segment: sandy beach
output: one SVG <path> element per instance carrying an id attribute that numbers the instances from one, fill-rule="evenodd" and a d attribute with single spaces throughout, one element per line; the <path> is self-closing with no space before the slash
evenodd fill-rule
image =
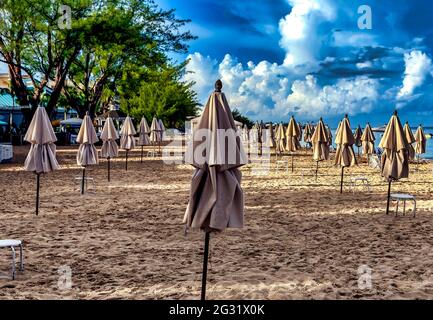
<path id="1" fill-rule="evenodd" d="M 245 199 L 245 228 L 212 236 L 208 282 L 208 299 L 433 299 L 433 205 L 432 164 L 412 165 L 410 177 L 394 184 L 392 192 L 406 192 L 417 196 L 417 216 L 413 219 L 410 204 L 406 216 L 385 215 L 387 183 L 381 178 L 379 170 L 370 168 L 364 163 L 346 170 L 346 182 L 353 176 L 366 176 L 371 184 L 371 191 L 359 189 L 353 194 L 346 185 L 344 195 L 339 194 L 340 169 L 333 167 L 333 161 L 320 163 L 318 182 L 310 175 L 302 175 L 300 171 L 315 167 L 310 154 L 303 151 L 295 158 L 295 172 L 276 171 L 274 156 L 269 174 L 257 175 L 251 164 L 242 168 Z M 113 160 L 111 184 L 106 181 L 106 161 L 101 159 L 100 165 L 88 169 L 88 175 L 95 179 L 95 189 L 81 196 L 74 178 L 82 172 L 75 162 L 77 147 L 58 147 L 57 157 L 63 169 L 41 177 L 41 203 L 39 217 L 34 214 L 35 190 L 35 174 L 23 171 L 23 163 L 29 146 L 15 147 L 13 162 L 0 165 L 0 238 L 23 239 L 25 254 L 25 271 L 18 273 L 15 281 L 7 278 L 10 266 L 10 252 L 3 248 L 0 252 L 0 299 L 199 299 L 202 266 L 203 234 L 194 230 L 185 237 L 182 221 L 188 200 L 190 180 L 193 170 L 189 165 L 165 165 L 160 158 L 147 158 L 140 164 L 140 149 L 130 153 L 128 171 L 124 170 L 124 157 Z M 365 269 L 371 271 L 371 286 L 360 288 L 358 281 Z M 71 272 L 72 287 L 64 288 L 59 283 L 68 267 Z"/>

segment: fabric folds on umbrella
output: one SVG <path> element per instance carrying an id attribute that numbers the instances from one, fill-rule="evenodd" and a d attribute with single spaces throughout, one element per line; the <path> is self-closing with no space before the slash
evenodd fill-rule
<path id="1" fill-rule="evenodd" d="M 166 130 L 164 125 L 161 119 L 159 119 L 158 122 L 160 130 L 160 141 L 164 141 L 165 139 L 165 132 Z"/>
<path id="2" fill-rule="evenodd" d="M 410 123 L 406 122 L 403 130 L 406 138 L 406 140 L 408 143 L 408 145 L 409 159 L 412 160 L 415 158 L 415 150 L 413 146 L 413 143 L 417 142 L 416 141 L 409 124 Z"/>
<path id="3" fill-rule="evenodd" d="M 277 128 L 276 135 L 275 134 L 276 142 L 276 151 L 281 154 L 282 152 L 283 154 L 285 150 L 285 146 L 286 136 L 285 138 L 286 131 L 283 124 L 281 123 L 280 123 Z"/>
<path id="4" fill-rule="evenodd" d="M 303 135 L 303 139 L 305 143 L 311 143 L 312 134 L 313 134 L 311 125 L 309 124 L 311 123 L 307 123 L 304 128 Z"/>
<path id="5" fill-rule="evenodd" d="M 132 119 L 128 116 L 127 116 L 123 124 L 122 128 L 120 132 L 121 139 L 120 140 L 120 148 L 126 150 L 130 150 L 135 148 L 135 140 L 134 136 L 136 133 L 136 131 L 132 122 Z"/>
<path id="6" fill-rule="evenodd" d="M 113 158 L 118 156 L 118 146 L 116 141 L 119 137 L 112 118 L 111 117 L 107 117 L 102 131 L 100 137 L 103 142 L 103 144 L 101 150 L 101 157 L 106 158 Z"/>
<path id="7" fill-rule="evenodd" d="M 332 144 L 333 137 L 332 132 L 329 126 L 330 125 L 325 125 L 326 131 L 327 133 L 328 143 L 329 148 Z M 317 127 L 316 128 L 317 130 Z"/>
<path id="8" fill-rule="evenodd" d="M 161 129 L 158 120 L 154 117 L 152 121 L 150 131 L 151 129 L 150 137 L 150 141 L 153 143 L 160 142 L 162 137 L 160 133 L 161 131 Z M 197 127 L 195 127 L 194 130 L 195 132 L 197 129 Z"/>
<path id="9" fill-rule="evenodd" d="M 81 166 L 95 165 L 99 163 L 98 154 L 97 150 L 94 144 L 99 141 L 94 127 L 90 117 L 87 113 L 84 118 L 77 137 L 76 140 L 80 145 L 77 154 L 77 164 Z"/>
<path id="10" fill-rule="evenodd" d="M 360 147 L 362 146 L 362 136 L 363 134 L 362 129 L 360 125 L 359 124 L 356 130 L 355 129 L 354 138 L 354 145 L 359 148 Z"/>
<path id="11" fill-rule="evenodd" d="M 31 143 L 30 149 L 25 161 L 24 166 L 25 170 L 34 172 L 38 174 L 41 173 L 47 173 L 59 169 L 59 165 L 56 158 L 56 146 L 54 143 L 57 139 L 46 111 L 44 107 L 38 107 L 34 115 L 24 138 L 25 141 Z"/>
<path id="12" fill-rule="evenodd" d="M 286 145 L 285 149 L 289 152 L 295 152 L 301 148 L 299 141 L 299 137 L 301 133 L 300 134 L 299 128 L 293 116 L 292 116 L 289 122 L 288 129 L 287 127 L 286 134 Z"/>
<path id="13" fill-rule="evenodd" d="M 313 147 L 313 158 L 316 162 L 317 161 L 329 160 L 330 156 L 329 147 L 329 140 L 328 138 L 329 134 L 325 127 L 324 123 L 322 119 L 321 119 L 316 127 L 311 139 Z"/>
<path id="14" fill-rule="evenodd" d="M 274 135 L 273 123 L 271 122 L 268 129 L 266 130 L 267 132 L 267 146 L 270 148 L 276 148 L 275 133 Z"/>
<path id="15" fill-rule="evenodd" d="M 239 136 L 236 135 L 236 128 L 234 120 L 224 93 L 216 91 L 211 94 L 205 107 L 197 129 L 203 129 L 209 134 L 203 141 L 201 135 L 196 135 L 188 146 L 185 157 L 185 161 L 196 168 L 191 185 L 190 200 L 184 216 L 184 223 L 191 228 L 199 228 L 207 231 L 222 231 L 228 228 L 242 228 L 244 219 L 244 207 L 243 192 L 241 186 L 241 173 L 238 168 L 248 162 Z"/>
<path id="16" fill-rule="evenodd" d="M 384 150 L 381 159 L 381 168 L 382 176 L 391 181 L 394 180 L 398 180 L 402 178 L 408 178 L 409 174 L 409 145 L 399 118 L 395 111 L 388 124 L 380 142 L 378 146 Z"/>
<path id="17" fill-rule="evenodd" d="M 361 137 L 363 152 L 363 154 L 369 155 L 371 154 L 375 154 L 375 137 L 371 127 L 369 123 L 368 122 Z"/>
<path id="18" fill-rule="evenodd" d="M 343 167 L 347 167 L 352 166 L 357 164 L 356 157 L 353 148 L 355 141 L 350 125 L 347 115 L 341 122 L 339 128 L 336 138 L 335 142 L 337 145 L 335 164 Z"/>
<path id="19" fill-rule="evenodd" d="M 139 135 L 138 144 L 140 146 L 145 146 L 150 145 L 150 141 L 149 137 L 150 129 L 147 122 L 145 117 L 142 117 L 138 130 Z"/>
<path id="20" fill-rule="evenodd" d="M 242 138 L 243 142 L 248 142 L 249 140 L 249 131 L 247 125 L 244 125 L 242 129 Z"/>
<path id="21" fill-rule="evenodd" d="M 416 154 L 422 154 L 426 153 L 426 144 L 427 140 L 422 126 L 420 125 L 417 130 L 415 136 L 415 140 L 416 142 L 415 146 L 415 150 Z"/>

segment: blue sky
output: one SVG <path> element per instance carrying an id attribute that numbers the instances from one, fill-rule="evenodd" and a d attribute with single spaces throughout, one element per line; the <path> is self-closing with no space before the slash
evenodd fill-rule
<path id="1" fill-rule="evenodd" d="M 286 121 L 292 113 L 300 121 L 316 121 L 321 116 L 333 126 L 347 111 L 353 122 L 363 124 L 368 121 L 375 125 L 382 125 L 388 120 L 393 110 L 398 109 L 402 121 L 410 120 L 412 127 L 420 124 L 433 125 L 433 20 L 431 16 L 433 2 L 426 0 L 362 0 L 272 0 L 268 1 L 256 0 L 156 0 L 162 8 L 176 8 L 178 17 L 189 18 L 193 21 L 186 27 L 200 38 L 191 43 L 189 54 L 174 57 L 180 59 L 191 58 L 186 80 L 193 80 L 201 102 L 205 103 L 216 79 L 221 78 L 232 108 L 237 108 L 254 120 L 261 119 L 268 121 Z M 361 30 L 358 26 L 358 20 L 362 14 L 358 13 L 358 7 L 366 3 L 372 10 L 372 29 Z"/>

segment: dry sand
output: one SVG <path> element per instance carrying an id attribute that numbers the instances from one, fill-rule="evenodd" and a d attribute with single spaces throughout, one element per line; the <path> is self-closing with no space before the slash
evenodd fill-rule
<path id="1" fill-rule="evenodd" d="M 364 164 L 347 170 L 347 177 L 361 175 L 368 177 L 372 186 L 371 193 L 361 189 L 354 194 L 346 188 L 343 195 L 339 194 L 339 169 L 332 167 L 332 162 L 321 163 L 319 180 L 301 176 L 300 169 L 314 167 L 311 156 L 304 154 L 295 159 L 295 173 L 276 172 L 274 162 L 268 175 L 258 176 L 252 173 L 250 164 L 242 169 L 246 206 L 245 229 L 230 230 L 212 237 L 208 289 L 208 299 L 278 299 L 433 298 L 433 233 L 432 164 L 420 165 L 417 171 L 412 170 L 409 180 L 393 184 L 393 191 L 409 192 L 417 196 L 418 204 L 417 217 L 385 215 L 387 185 L 381 178 L 378 170 L 369 168 Z M 80 196 L 74 177 L 79 176 L 81 171 L 75 164 L 76 147 L 58 148 L 58 158 L 63 169 L 41 177 L 41 204 L 39 217 L 34 216 L 35 174 L 22 171 L 22 166 L 28 147 L 15 148 L 14 163 L 0 165 L 0 238 L 22 238 L 25 248 L 25 272 L 19 272 L 15 281 L 0 277 L 0 299 L 199 299 L 202 262 L 203 234 L 195 231 L 184 237 L 182 219 L 187 202 L 192 169 L 186 165 L 166 165 L 158 158 L 146 158 L 142 165 L 139 160 L 139 149 L 130 156 L 129 170 L 125 173 L 123 158 L 113 162 L 112 183 L 106 182 L 106 163 L 103 159 L 99 166 L 89 168 L 88 174 L 95 179 L 96 190 Z M 358 286 L 359 270 L 364 265 L 371 269 L 372 279 L 371 288 Z M 0 250 L 0 270 L 5 277 L 9 269 L 10 253 L 5 249 Z M 68 267 L 72 272 L 70 289 L 59 286 Z"/>

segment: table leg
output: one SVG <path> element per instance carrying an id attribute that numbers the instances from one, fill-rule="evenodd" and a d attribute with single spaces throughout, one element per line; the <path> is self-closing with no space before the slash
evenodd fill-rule
<path id="1" fill-rule="evenodd" d="M 12 253 L 12 280 L 15 280 L 15 263 L 16 255 L 15 248 L 13 247 L 11 247 Z"/>
<path id="2" fill-rule="evenodd" d="M 403 208 L 403 215 L 405 215 L 406 201 L 405 199 L 403 202 L 404 207 Z"/>
<path id="3" fill-rule="evenodd" d="M 22 244 L 19 246 L 20 250 L 20 271 L 24 271 L 24 265 L 23 250 L 23 246 Z"/>

